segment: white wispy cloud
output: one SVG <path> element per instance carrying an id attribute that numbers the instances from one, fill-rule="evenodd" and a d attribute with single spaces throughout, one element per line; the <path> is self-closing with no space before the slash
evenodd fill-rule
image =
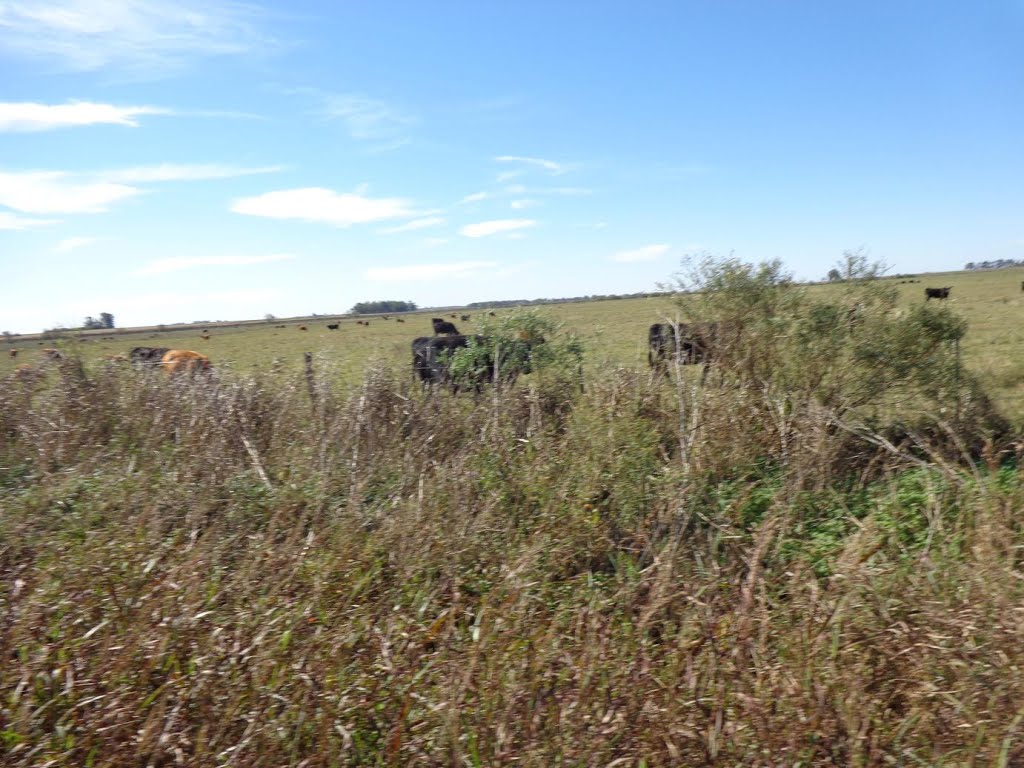
<path id="1" fill-rule="evenodd" d="M 64 128 L 106 124 L 133 127 L 139 127 L 138 117 L 146 115 L 161 115 L 172 114 L 171 110 L 150 106 L 122 106 L 84 101 L 73 101 L 63 104 L 43 104 L 31 102 L 0 102 L 0 132 L 37 132 Z"/>
<path id="2" fill-rule="evenodd" d="M 24 230 L 53 225 L 59 223 L 57 220 L 38 219 L 21 216 L 10 212 L 0 211 L 0 230 Z"/>
<path id="3" fill-rule="evenodd" d="M 141 166 L 101 172 L 97 174 L 108 181 L 134 183 L 209 180 L 224 179 L 252 175 L 274 173 L 283 170 L 285 166 L 239 167 L 217 164 L 171 164 L 165 163 L 151 166 Z"/>
<path id="4" fill-rule="evenodd" d="M 459 202 L 461 204 L 479 202 L 489 198 L 491 196 L 488 192 L 480 191 L 481 192 L 472 193 L 462 198 Z"/>
<path id="5" fill-rule="evenodd" d="M 668 244 L 653 244 L 635 249 L 620 251 L 608 257 L 611 261 L 623 263 L 630 263 L 655 260 L 659 258 L 669 251 L 670 247 Z"/>
<path id="6" fill-rule="evenodd" d="M 418 118 L 383 100 L 358 93 L 336 93 L 313 87 L 301 87 L 284 90 L 285 94 L 302 97 L 310 103 L 309 112 L 312 116 L 331 121 L 338 121 L 344 125 L 350 138 L 365 144 L 367 152 L 376 153 L 386 151 L 405 145 L 410 141 L 409 132 L 418 122 Z"/>
<path id="7" fill-rule="evenodd" d="M 506 155 L 495 157 L 495 162 L 508 163 L 518 163 L 537 167 L 547 171 L 553 175 L 559 175 L 564 173 L 568 170 L 568 166 L 562 163 L 542 158 L 519 156 Z"/>
<path id="8" fill-rule="evenodd" d="M 500 184 L 509 181 L 522 175 L 524 171 L 518 170 L 499 172 L 496 177 L 496 182 Z"/>
<path id="9" fill-rule="evenodd" d="M 466 225 L 460 229 L 460 235 L 473 238 L 489 236 L 500 233 L 532 228 L 538 224 L 535 220 L 527 219 L 504 219 L 487 221 Z"/>
<path id="10" fill-rule="evenodd" d="M 295 254 L 283 254 L 255 255 L 229 255 L 190 257 L 173 257 L 153 261 L 137 270 L 134 274 L 142 276 L 146 275 L 161 274 L 199 267 L 212 266 L 247 266 L 296 259 Z"/>
<path id="11" fill-rule="evenodd" d="M 89 245 L 96 242 L 97 238 L 93 237 L 80 236 L 78 237 L 71 237 L 63 239 L 53 248 L 54 252 L 59 253 L 67 253 L 79 248 Z"/>
<path id="12" fill-rule="evenodd" d="M 91 71 L 111 67 L 135 74 L 159 74 L 182 67 L 204 57 L 242 54 L 254 51 L 267 51 L 275 42 L 259 28 L 261 11 L 254 6 L 228 0 L 19 0 L 0 4 L 0 51 L 45 61 L 49 64 L 76 71 Z"/>
<path id="13" fill-rule="evenodd" d="M 517 199 L 511 201 L 510 205 L 513 210 L 520 210 L 536 206 L 540 204 L 539 201 L 531 199 Z"/>
<path id="14" fill-rule="evenodd" d="M 444 277 L 470 277 L 496 268 L 499 263 L 492 261 L 465 261 L 461 262 L 413 265 L 368 269 L 363 273 L 367 279 L 378 281 L 405 281 L 438 279 Z"/>
<path id="15" fill-rule="evenodd" d="M 34 214 L 75 213 L 94 213 L 106 211 L 110 205 L 121 200 L 140 194 L 141 190 L 131 186 L 103 181 L 76 181 L 72 174 L 59 171 L 28 171 L 10 173 L 0 172 L 0 205 L 20 212 Z"/>
<path id="16" fill-rule="evenodd" d="M 402 198 L 368 198 L 361 189 L 353 193 L 338 193 L 327 188 L 311 187 L 275 191 L 236 200 L 231 204 L 231 211 L 241 214 L 277 219 L 289 219 L 327 223 L 340 227 L 347 227 L 355 224 L 414 217 L 418 212 L 411 207 L 411 202 Z"/>
<path id="17" fill-rule="evenodd" d="M 440 226 L 447 222 L 443 217 L 432 216 L 412 220 L 406 223 L 396 226 L 379 230 L 383 234 L 391 234 Z"/>
<path id="18" fill-rule="evenodd" d="M 446 244 L 450 242 L 450 238 L 442 237 L 430 237 L 424 238 L 423 242 L 424 246 L 432 248 L 438 247 Z"/>

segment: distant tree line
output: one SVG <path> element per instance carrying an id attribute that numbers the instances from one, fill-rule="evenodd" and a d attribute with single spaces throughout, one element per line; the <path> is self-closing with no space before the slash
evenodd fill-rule
<path id="1" fill-rule="evenodd" d="M 361 302 L 354 305 L 350 311 L 352 314 L 367 314 L 394 313 L 414 311 L 418 308 L 414 302 L 406 301 L 385 300 L 383 301 Z"/>
<path id="2" fill-rule="evenodd" d="M 965 270 L 984 270 L 1024 266 L 1024 260 L 1004 259 L 999 259 L 980 262 L 970 262 L 965 265 Z"/>
<path id="3" fill-rule="evenodd" d="M 86 330 L 105 329 L 114 329 L 114 316 L 110 313 L 102 312 L 98 318 L 86 317 L 83 323 L 82 328 Z"/>
<path id="4" fill-rule="evenodd" d="M 639 292 L 628 294 L 616 294 L 592 295 L 564 298 L 545 298 L 529 300 L 524 299 L 516 300 L 504 300 L 477 302 L 469 303 L 466 307 L 473 309 L 510 307 L 565 303 L 637 298 L 645 298 L 669 295 L 672 292 Z"/>

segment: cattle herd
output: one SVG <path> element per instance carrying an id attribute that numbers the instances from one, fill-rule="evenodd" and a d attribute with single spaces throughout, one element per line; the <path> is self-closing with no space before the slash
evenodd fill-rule
<path id="1" fill-rule="evenodd" d="M 492 347 L 485 335 L 462 335 L 452 321 L 434 317 L 430 319 L 434 336 L 420 336 L 411 342 L 414 377 L 424 384 L 447 384 L 456 390 L 466 383 L 478 391 L 483 384 L 499 381 L 510 382 L 520 374 L 530 372 L 532 351 L 535 345 L 544 343 L 545 339 L 521 336 L 502 349 L 498 346 Z M 675 360 L 682 364 L 705 364 L 711 361 L 714 347 L 721 344 L 724 327 L 716 322 L 686 324 L 659 322 L 649 326 L 647 341 L 649 366 L 655 373 L 666 374 L 668 361 Z M 127 361 L 139 368 L 160 368 L 168 375 L 211 371 L 210 357 L 193 351 L 156 347 L 139 346 L 131 349 L 128 356 L 107 355 L 107 362 Z M 452 373 L 452 364 L 457 352 L 468 349 L 477 351 L 467 376 L 460 383 Z M 950 298 L 951 287 L 925 287 L 925 301 Z M 41 349 L 43 362 L 61 361 L 63 357 L 58 349 Z M 22 364 L 16 369 L 15 374 L 25 376 L 38 371 L 31 364 Z M 325 324 L 328 330 L 340 330 L 340 322 Z M 470 314 L 453 315 L 449 317 L 469 321 Z M 369 320 L 355 320 L 357 325 L 369 327 Z M 206 341 L 211 337 L 205 329 L 200 337 Z M 15 358 L 20 350 L 11 349 L 8 356 Z M 308 331 L 307 325 L 298 325 L 298 331 Z M 396 322 L 404 323 L 404 318 L 396 317 Z M 391 316 L 381 315 L 382 319 L 389 320 Z M 496 317 L 493 311 L 487 316 Z"/>

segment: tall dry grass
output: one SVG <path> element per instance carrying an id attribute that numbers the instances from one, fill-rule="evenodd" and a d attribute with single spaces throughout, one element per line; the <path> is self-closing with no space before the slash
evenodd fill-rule
<path id="1" fill-rule="evenodd" d="M 974 464 L 919 439 L 842 429 L 812 400 L 780 406 L 774 390 L 713 386 L 684 371 L 668 382 L 634 370 L 608 370 L 582 394 L 539 372 L 504 392 L 457 396 L 419 391 L 405 372 L 373 366 L 358 388 L 337 389 L 329 365 L 319 360 L 313 379 L 270 371 L 251 378 L 171 379 L 115 368 L 54 367 L 44 381 L 4 380 L 0 390 L 0 758 L 4 766 L 681 765 L 1017 765 L 1024 761 L 1024 594 L 1021 474 L 996 445 Z"/>

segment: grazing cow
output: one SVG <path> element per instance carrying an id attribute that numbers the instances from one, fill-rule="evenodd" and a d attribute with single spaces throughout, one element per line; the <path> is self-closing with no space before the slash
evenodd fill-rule
<path id="1" fill-rule="evenodd" d="M 307 327 L 304 325 L 300 325 L 299 327 L 298 325 L 298 330 L 303 331 L 307 331 Z"/>
<path id="2" fill-rule="evenodd" d="M 191 373 L 210 371 L 210 361 L 208 357 L 199 353 L 187 350 L 169 350 L 164 355 L 161 361 L 165 374 L 169 376 L 179 373 Z"/>
<path id="3" fill-rule="evenodd" d="M 449 336 L 420 337 L 412 341 L 413 368 L 414 375 L 423 385 L 440 384 L 449 384 L 454 392 L 459 392 L 460 382 L 453 380 L 450 370 L 453 355 L 459 350 L 482 344 L 486 341 L 484 336 L 448 335 Z M 542 337 L 535 339 L 524 338 L 510 343 L 503 353 L 499 346 L 499 359 L 495 360 L 489 350 L 478 358 L 476 368 L 461 382 L 462 386 L 468 384 L 478 392 L 485 383 L 494 383 L 496 372 L 504 383 L 511 383 L 521 373 L 529 373 L 532 368 L 530 360 L 532 346 L 545 342 Z"/>
<path id="4" fill-rule="evenodd" d="M 431 321 L 435 335 L 449 334 L 454 335 L 460 334 L 454 324 L 441 318 L 432 318 Z"/>
<path id="5" fill-rule="evenodd" d="M 933 298 L 941 300 L 949 298 L 951 287 L 936 288 L 926 287 L 925 292 L 926 301 L 927 301 Z"/>
<path id="6" fill-rule="evenodd" d="M 666 364 L 668 360 L 676 358 L 683 364 L 693 364 L 709 362 L 710 356 L 710 348 L 718 329 L 718 323 L 692 324 L 653 323 L 649 328 L 648 343 L 648 359 L 650 367 L 663 374 L 667 371 Z"/>
<path id="7" fill-rule="evenodd" d="M 52 361 L 59 361 L 63 359 L 63 356 L 59 350 L 51 348 L 44 348 L 41 352 L 43 357 L 47 360 Z"/>
<path id="8" fill-rule="evenodd" d="M 9 357 L 12 358 L 16 358 L 18 353 L 18 349 L 11 349 L 9 352 Z"/>
<path id="9" fill-rule="evenodd" d="M 456 313 L 452 313 L 448 316 L 452 319 L 456 319 L 457 318 L 457 314 Z"/>
<path id="10" fill-rule="evenodd" d="M 496 313 L 492 311 L 488 311 L 488 316 L 492 317 L 496 317 Z"/>
<path id="11" fill-rule="evenodd" d="M 400 318 L 396 318 L 396 322 L 399 323 L 403 323 L 404 325 L 404 319 L 399 317 Z"/>
<path id="12" fill-rule="evenodd" d="M 334 323 L 332 324 L 328 324 L 326 325 L 327 329 L 332 330 L 337 330 L 339 329 L 339 325 L 338 323 Z"/>
<path id="13" fill-rule="evenodd" d="M 204 333 L 200 335 L 200 338 L 204 340 L 210 340 L 210 338 L 211 338 L 209 334 Z"/>
<path id="14" fill-rule="evenodd" d="M 129 355 L 129 359 L 134 365 L 142 367 L 154 367 L 160 365 L 163 357 L 169 351 L 169 348 L 135 347 L 130 350 Z"/>
<path id="15" fill-rule="evenodd" d="M 472 317 L 468 314 L 462 314 L 461 317 L 461 321 L 465 322 L 469 322 L 471 318 Z"/>

